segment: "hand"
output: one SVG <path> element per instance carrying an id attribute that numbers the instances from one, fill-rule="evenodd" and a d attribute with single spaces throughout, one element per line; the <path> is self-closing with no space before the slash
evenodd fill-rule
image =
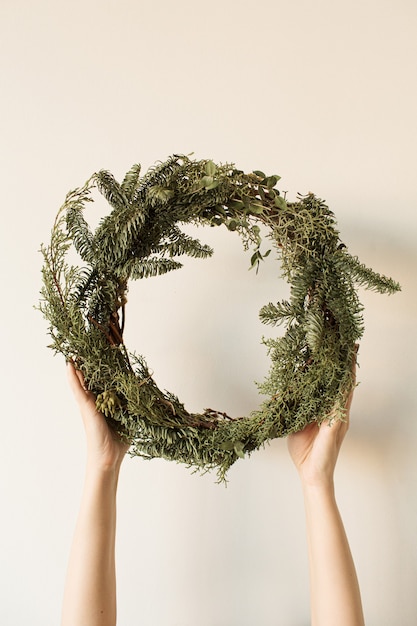
<path id="1" fill-rule="evenodd" d="M 116 434 L 112 432 L 107 423 L 103 414 L 97 410 L 94 395 L 85 388 L 83 374 L 78 370 L 76 370 L 72 362 L 69 362 L 67 366 L 67 372 L 69 383 L 81 413 L 87 438 L 88 462 L 98 469 L 106 470 L 119 469 L 122 461 L 130 445 L 118 439 Z"/>
<path id="2" fill-rule="evenodd" d="M 335 419 L 326 419 L 319 425 L 315 422 L 309 424 L 301 431 L 288 435 L 288 449 L 304 485 L 313 486 L 325 485 L 330 487 L 333 483 L 333 476 L 339 452 L 344 438 L 349 428 L 349 417 L 356 377 L 356 356 L 352 367 L 353 377 L 353 383 L 345 403 L 345 420 Z"/>

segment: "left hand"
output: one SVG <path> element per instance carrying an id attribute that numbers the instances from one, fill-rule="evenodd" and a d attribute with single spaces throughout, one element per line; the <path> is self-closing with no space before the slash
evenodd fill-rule
<path id="1" fill-rule="evenodd" d="M 89 465 L 101 470 L 118 470 L 129 447 L 128 443 L 122 441 L 116 434 L 112 432 L 107 423 L 103 414 L 97 410 L 94 395 L 85 388 L 83 373 L 76 369 L 73 363 L 69 362 L 67 365 L 67 372 L 69 383 L 79 408 L 83 421 L 87 439 L 87 443 L 88 459 Z"/>

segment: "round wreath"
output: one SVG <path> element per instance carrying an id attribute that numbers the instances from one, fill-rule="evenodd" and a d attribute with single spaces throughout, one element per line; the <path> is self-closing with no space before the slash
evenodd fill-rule
<path id="1" fill-rule="evenodd" d="M 310 193 L 291 203 L 275 188 L 280 177 L 257 171 L 247 174 L 229 164 L 216 165 L 210 160 L 194 160 L 175 155 L 140 176 L 140 165 L 133 165 L 120 185 L 108 171 L 96 172 L 82 187 L 68 193 L 54 223 L 49 246 L 41 246 L 44 259 L 41 310 L 49 323 L 53 349 L 73 360 L 84 373 L 88 388 L 97 396 L 97 408 L 103 412 L 112 428 L 131 442 L 131 454 L 149 458 L 162 457 L 204 470 L 216 468 L 221 480 L 237 458 L 243 457 L 269 440 L 301 429 L 311 421 L 319 422 L 330 415 L 343 419 L 343 400 L 353 383 L 351 369 L 355 343 L 363 333 L 362 309 L 355 288 L 358 284 L 387 294 L 399 290 L 399 284 L 363 266 L 340 241 L 333 214 L 321 200 Z M 261 253 L 261 225 L 265 226 L 281 264 L 283 276 L 291 286 L 289 300 L 265 305 L 260 312 L 261 321 L 268 324 L 284 323 L 286 330 L 283 336 L 265 341 L 271 358 L 270 374 L 258 389 L 268 398 L 248 417 L 231 418 L 222 411 L 207 409 L 198 414 L 189 412 L 174 394 L 159 389 L 143 357 L 128 352 L 123 340 L 128 281 L 158 275 L 182 267 L 175 257 L 186 255 L 205 258 L 213 251 L 179 229 L 179 224 L 189 223 L 216 226 L 223 225 L 240 235 L 246 248 L 253 247 L 251 262 L 254 267 L 270 252 Z M 112 207 L 93 233 L 82 214 L 96 186 Z M 73 245 L 84 263 L 81 267 L 68 264 L 67 256 Z"/>

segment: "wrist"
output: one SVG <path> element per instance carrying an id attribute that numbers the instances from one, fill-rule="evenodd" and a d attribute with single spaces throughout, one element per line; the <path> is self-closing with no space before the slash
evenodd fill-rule
<path id="1" fill-rule="evenodd" d="M 333 483 L 328 483 L 326 484 L 317 484 L 313 485 L 309 484 L 303 484 L 303 495 L 304 507 L 308 518 L 319 515 L 327 518 L 330 511 L 337 511 L 337 504 L 334 487 Z"/>
<path id="2" fill-rule="evenodd" d="M 314 480 L 306 478 L 301 477 L 301 482 L 303 493 L 306 497 L 307 496 L 311 495 L 316 497 L 321 496 L 330 496 L 334 497 L 335 492 L 333 476 L 329 477 L 314 478 Z"/>
<path id="3" fill-rule="evenodd" d="M 88 459 L 86 469 L 86 481 L 91 484 L 100 485 L 116 489 L 117 487 L 120 469 L 120 465 L 116 466 L 103 467 L 89 460 Z"/>
<path id="4" fill-rule="evenodd" d="M 106 451 L 102 452 L 101 450 L 97 451 L 95 447 L 93 446 L 87 448 L 87 455 L 86 459 L 87 465 L 87 470 L 92 473 L 96 473 L 102 475 L 106 475 L 119 474 L 122 463 L 125 456 L 125 452 L 107 454 Z"/>
<path id="5" fill-rule="evenodd" d="M 322 463 L 313 463 L 302 465 L 298 468 L 298 473 L 303 489 L 312 488 L 318 490 L 330 490 L 334 489 L 334 479 L 335 463 Z"/>

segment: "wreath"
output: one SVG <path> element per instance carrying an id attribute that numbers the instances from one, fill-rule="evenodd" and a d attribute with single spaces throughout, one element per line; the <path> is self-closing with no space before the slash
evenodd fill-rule
<path id="1" fill-rule="evenodd" d="M 53 225 L 50 244 L 41 246 L 43 283 L 39 308 L 48 321 L 53 350 L 74 361 L 83 372 L 89 389 L 96 395 L 98 407 L 116 433 L 131 441 L 131 454 L 149 459 L 159 457 L 187 464 L 199 470 L 216 469 L 222 481 L 231 465 L 271 440 L 299 430 L 309 423 L 327 418 L 344 419 L 344 400 L 353 383 L 351 367 L 356 343 L 363 333 L 363 308 L 355 291 L 358 285 L 386 294 L 400 290 L 399 284 L 365 267 L 340 240 L 334 216 L 324 202 L 311 193 L 291 202 L 276 187 L 280 177 L 257 171 L 247 174 L 231 165 L 175 155 L 153 167 L 142 177 L 140 165 L 133 165 L 120 185 L 109 171 L 98 171 L 83 186 L 68 193 Z M 224 226 L 240 235 L 245 249 L 252 249 L 251 264 L 255 269 L 270 250 L 261 253 L 261 231 L 266 231 L 290 288 L 290 299 L 264 305 L 259 316 L 264 324 L 284 324 L 285 334 L 274 339 L 264 339 L 271 361 L 269 375 L 257 386 L 266 399 L 250 416 L 233 418 L 221 411 L 209 409 L 191 414 L 174 394 L 160 389 L 142 356 L 129 352 L 123 340 L 129 280 L 144 279 L 183 267 L 177 257 L 209 257 L 213 250 L 179 229 L 181 224 Z M 110 204 L 112 211 L 103 217 L 93 233 L 83 215 L 96 187 Z M 80 267 L 69 263 L 68 255 L 74 247 L 83 263 Z"/>

